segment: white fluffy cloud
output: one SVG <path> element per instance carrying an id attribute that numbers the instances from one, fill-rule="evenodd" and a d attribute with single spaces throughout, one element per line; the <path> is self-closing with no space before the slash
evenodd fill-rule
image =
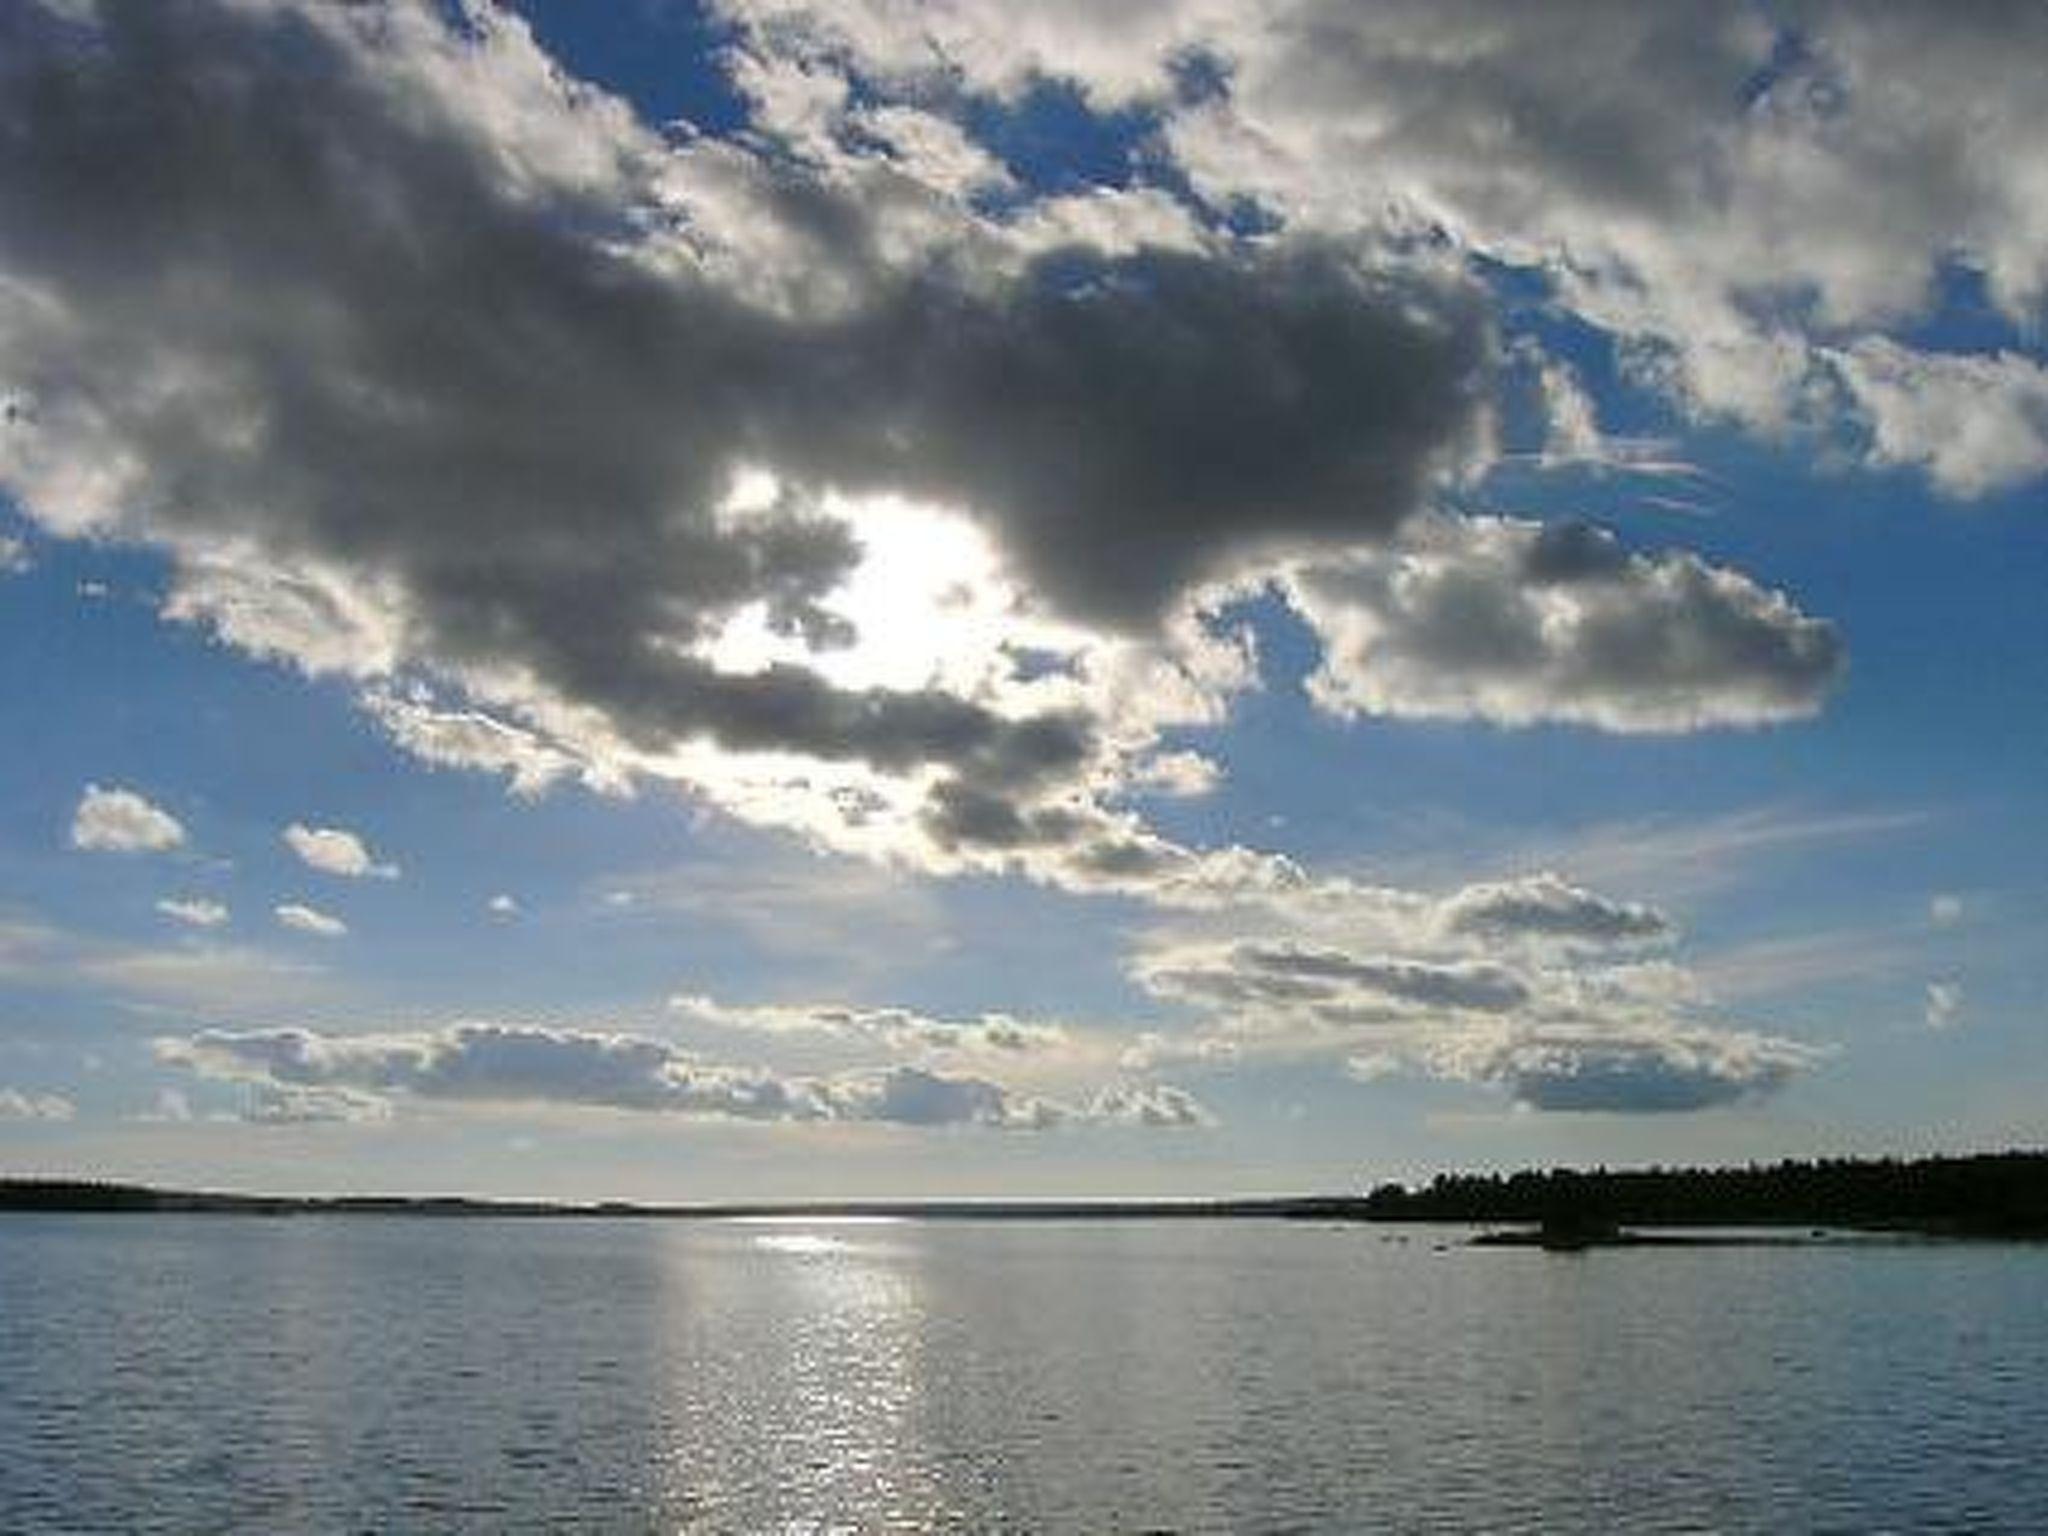
<path id="1" fill-rule="evenodd" d="M 1864 339 L 1831 357 L 1869 434 L 1868 452 L 1873 463 L 1922 469 L 1943 491 L 1966 499 L 2035 481 L 2048 471 L 2048 367 L 2011 351 L 1987 355 L 1932 355 L 1880 337 Z"/>
<path id="2" fill-rule="evenodd" d="M 229 920 L 230 912 L 224 904 L 206 897 L 162 898 L 155 903 L 156 910 L 163 915 L 185 925 L 198 928 L 211 928 L 220 926 Z"/>
<path id="3" fill-rule="evenodd" d="M 277 904 L 272 910 L 276 920 L 281 926 L 310 935 L 325 938 L 338 938 L 346 935 L 349 931 L 345 921 L 298 901 Z"/>
<path id="4" fill-rule="evenodd" d="M 392 671 L 402 658 L 402 594 L 372 571 L 336 563 L 277 559 L 254 540 L 229 538 L 216 543 L 196 542 L 185 545 L 160 611 L 166 620 L 208 627 L 217 637 L 256 657 L 288 663 L 311 676 L 379 677 Z"/>
<path id="5" fill-rule="evenodd" d="M 70 831 L 71 845 L 82 850 L 117 852 L 159 852 L 178 848 L 186 843 L 186 830 L 177 818 L 132 790 L 88 784 L 74 813 Z"/>
<path id="6" fill-rule="evenodd" d="M 622 775 L 603 761 L 540 732 L 477 709 L 436 707 L 431 695 L 401 695 L 386 689 L 372 689 L 362 697 L 362 708 L 407 754 L 430 766 L 502 774 L 514 796 L 531 799 L 567 777 L 601 792 L 617 792 L 625 786 Z"/>
<path id="7" fill-rule="evenodd" d="M 346 878 L 396 879 L 400 872 L 396 863 L 377 861 L 359 835 L 346 829 L 309 826 L 294 822 L 282 832 L 282 840 L 303 863 L 322 872 Z"/>

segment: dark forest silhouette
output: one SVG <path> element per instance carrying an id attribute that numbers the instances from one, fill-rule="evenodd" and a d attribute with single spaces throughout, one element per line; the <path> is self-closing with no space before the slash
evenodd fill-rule
<path id="1" fill-rule="evenodd" d="M 1366 1217 L 1383 1220 L 1658 1226 L 1787 1224 L 1982 1234 L 2048 1235 L 2048 1152 L 2011 1152 L 1959 1157 L 1797 1160 L 1739 1167 L 1578 1171 L 1562 1169 L 1498 1174 L 1441 1175 L 1419 1190 L 1389 1183 L 1374 1190 L 1362 1201 Z"/>

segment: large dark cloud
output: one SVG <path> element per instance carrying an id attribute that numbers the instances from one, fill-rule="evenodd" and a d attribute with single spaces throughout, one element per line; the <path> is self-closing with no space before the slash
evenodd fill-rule
<path id="1" fill-rule="evenodd" d="M 1255 546 L 1384 534 L 1474 430 L 1484 336 L 1472 310 L 1420 280 L 1366 279 L 1330 250 L 1306 245 L 1225 254 L 1052 252 L 1014 265 L 878 257 L 868 214 L 850 193 L 781 162 L 741 159 L 751 218 L 780 221 L 839 264 L 833 305 L 786 305 L 746 297 L 646 231 L 717 211 L 651 207 L 664 149 L 593 99 L 521 79 L 521 140 L 508 143 L 465 95 L 503 84 L 409 5 L 318 11 L 177 1 L 109 8 L 88 28 L 15 6 L 0 27 L 0 252 L 11 488 L 33 514 L 61 528 L 98 520 L 203 557 L 231 542 L 260 559 L 336 567 L 397 594 L 404 661 L 527 677 L 650 750 L 691 737 L 897 770 L 935 764 L 997 788 L 1073 773 L 1097 745 L 1080 715 L 1008 719 L 987 703 L 934 690 L 845 689 L 800 663 L 729 673 L 694 650 L 738 609 L 762 604 L 771 626 L 821 649 L 853 639 L 829 594 L 862 555 L 857 530 L 817 508 L 823 490 L 912 490 L 982 517 L 1047 608 L 1106 626 L 1145 630 L 1184 587 Z M 772 508 L 720 515 L 734 472 L 753 463 L 777 469 L 785 492 Z M 407 50 L 433 52 L 448 99 L 433 100 Z M 102 506 L 76 502 L 84 461 L 103 467 Z"/>
<path id="2" fill-rule="evenodd" d="M 1577 522 L 1542 524 L 1502 519 L 1436 518 L 1420 524 L 1399 545 L 1297 570 L 1285 582 L 1289 598 L 1323 641 L 1324 658 L 1308 685 L 1318 703 L 1335 713 L 1482 719 L 1510 726 L 1559 721 L 1621 732 L 1679 732 L 1800 719 L 1817 711 L 1846 668 L 1844 648 L 1834 626 L 1801 612 L 1785 595 L 1686 552 L 1632 553 L 1605 531 Z"/>
<path id="3" fill-rule="evenodd" d="M 1618 342 L 1633 376 L 1687 413 L 1738 420 L 1773 440 L 1806 431 L 1844 462 L 1914 465 L 1943 493 L 1967 498 L 2036 484 L 2048 467 L 2048 370 L 2042 369 L 2037 320 L 2048 283 L 2048 231 L 2031 152 L 2048 130 L 2048 88 L 2036 63 L 2048 40 L 2048 10 L 2024 0 L 1957 6 L 1930 0 L 1790 0 L 1772 5 L 1614 0 L 1275 0 L 1255 6 L 1212 0 L 1153 6 L 1037 4 L 1026 21 L 1004 0 L 895 5 L 866 0 L 716 0 L 762 61 L 816 86 L 786 94 L 785 132 L 819 137 L 806 112 L 846 83 L 848 119 L 895 99 L 951 109 L 972 125 L 1060 80 L 1099 112 L 1140 115 L 1155 127 L 1133 172 L 1188 185 L 1217 209 L 1253 205 L 1280 229 L 1373 236 L 1421 231 L 1546 283 L 1556 303 Z M 1980 279 L 2011 333 L 2010 351 L 1956 350 L 1931 320 L 1952 300 L 1958 269 Z"/>
<path id="4" fill-rule="evenodd" d="M 1119 628 L 1149 626 L 1176 595 L 1245 551 L 1382 536 L 1417 506 L 1434 472 L 1451 467 L 1475 424 L 1484 338 L 1473 314 L 1416 282 L 1366 281 L 1332 250 L 1308 246 L 1225 260 L 1164 250 L 1112 261 L 1065 252 L 1035 261 L 993 302 L 928 286 L 897 300 L 880 350 L 902 362 L 897 403 L 816 471 L 832 478 L 868 444 L 888 445 L 877 478 L 916 486 L 989 513 L 1037 588 L 1072 616 Z"/>

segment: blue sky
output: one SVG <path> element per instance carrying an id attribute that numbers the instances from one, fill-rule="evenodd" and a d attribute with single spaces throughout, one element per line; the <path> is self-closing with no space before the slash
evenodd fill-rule
<path id="1" fill-rule="evenodd" d="M 0 27 L 0 398 L 0 732 L 0 1167 L 246 1187 L 649 1196 L 1220 1192 L 1342 1187 L 1445 1167 L 1946 1149 L 2042 1141 L 2048 635 L 2048 366 L 2039 337 L 2048 272 L 2028 149 L 2048 127 L 2033 11 L 1856 7 L 1402 6 L 1049 5 L 1020 20 L 972 0 L 625 5 L 23 7 Z"/>

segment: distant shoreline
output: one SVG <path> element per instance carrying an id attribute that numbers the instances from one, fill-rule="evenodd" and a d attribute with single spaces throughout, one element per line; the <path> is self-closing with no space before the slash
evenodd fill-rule
<path id="1" fill-rule="evenodd" d="M 146 1185 L 65 1178 L 0 1178 L 0 1212 L 212 1214 L 260 1216 L 369 1215 L 449 1218 L 832 1219 L 1043 1221 L 1250 1219 L 1329 1222 L 1458 1224 L 1520 1228 L 1487 1236 L 1491 1245 L 1575 1248 L 1712 1241 L 1677 1237 L 1671 1229 L 1727 1228 L 1832 1230 L 1920 1237 L 2048 1239 L 2048 1152 L 2013 1151 L 1960 1157 L 1791 1161 L 1734 1168 L 1527 1171 L 1513 1174 L 1441 1175 L 1420 1189 L 1386 1183 L 1364 1194 L 1178 1199 L 997 1199 L 657 1202 L 496 1199 L 456 1196 L 286 1196 L 162 1189 Z"/>
<path id="2" fill-rule="evenodd" d="M 724 1220 L 928 1219 L 932 1220 L 1291 1219 L 1367 1219 L 1358 1197 L 1261 1197 L 1210 1199 L 984 1199 L 702 1202 L 563 1201 L 457 1196 L 282 1196 L 163 1189 L 141 1185 L 55 1180 L 0 1179 L 0 1213 L 37 1211 L 120 1214 L 345 1215 L 398 1215 L 428 1217 L 613 1218 Z"/>

